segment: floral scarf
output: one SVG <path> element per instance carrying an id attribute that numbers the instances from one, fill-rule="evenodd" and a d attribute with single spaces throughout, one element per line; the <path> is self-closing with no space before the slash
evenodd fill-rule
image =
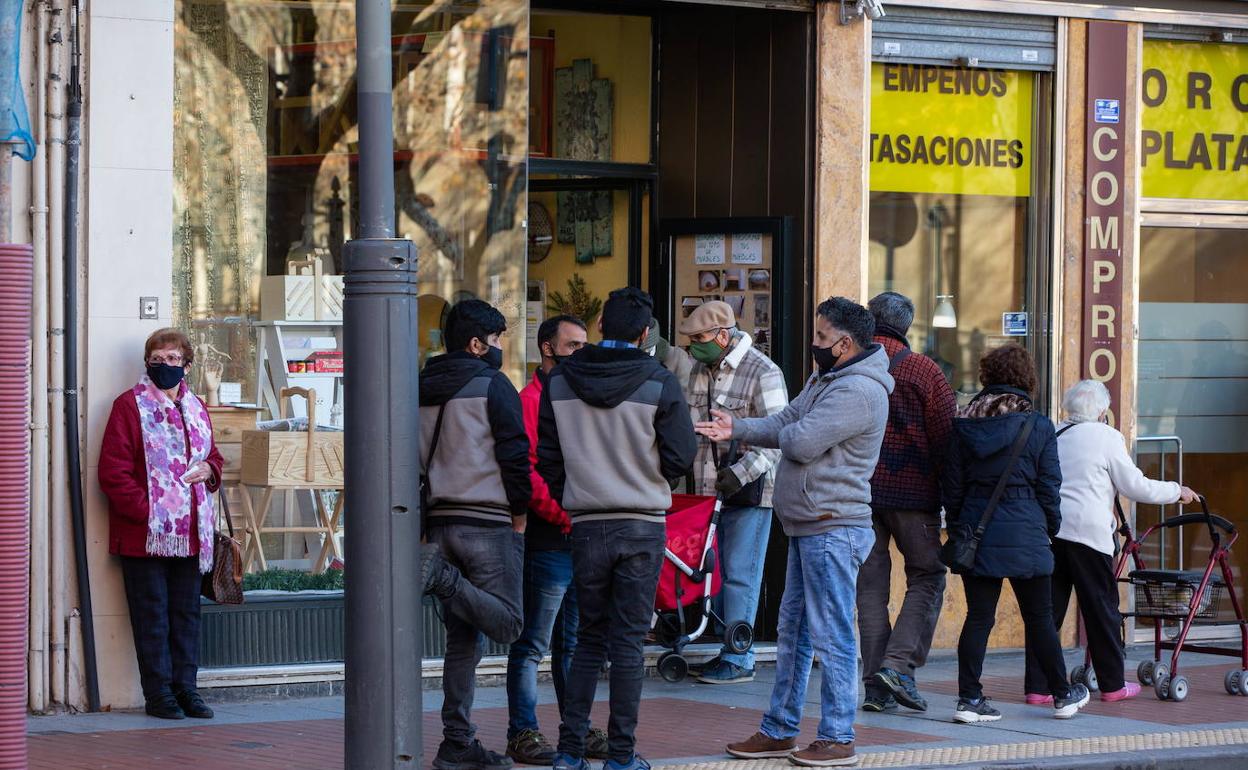
<path id="1" fill-rule="evenodd" d="M 205 408 L 184 382 L 179 385 L 178 399 L 182 409 L 145 375 L 133 389 L 139 411 L 147 470 L 150 507 L 146 548 L 147 554 L 164 557 L 190 557 L 192 498 L 198 513 L 199 569 L 202 574 L 210 571 L 213 559 L 213 535 L 215 528 L 215 511 L 213 500 L 204 483 L 188 485 L 180 480 L 195 463 L 206 460 L 212 445 L 211 427 Z"/>

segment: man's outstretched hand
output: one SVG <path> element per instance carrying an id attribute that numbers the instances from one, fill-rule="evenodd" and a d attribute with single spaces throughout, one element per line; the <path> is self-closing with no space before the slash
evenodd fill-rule
<path id="1" fill-rule="evenodd" d="M 730 414 L 716 410 L 711 410 L 712 421 L 699 422 L 695 424 L 695 432 L 717 442 L 731 440 L 733 432 L 733 419 Z"/>

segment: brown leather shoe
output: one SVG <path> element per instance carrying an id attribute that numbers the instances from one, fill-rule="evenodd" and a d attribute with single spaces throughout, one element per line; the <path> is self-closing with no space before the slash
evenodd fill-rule
<path id="1" fill-rule="evenodd" d="M 760 732 L 757 732 L 746 741 L 730 744 L 726 748 L 727 752 L 734 757 L 747 759 L 764 758 L 789 757 L 796 748 L 796 739 L 774 739 Z"/>
<path id="2" fill-rule="evenodd" d="M 853 742 L 844 744 L 826 740 L 817 740 L 802 750 L 792 753 L 789 757 L 789 761 L 796 765 L 811 767 L 845 766 L 857 764 L 858 758 L 855 753 Z"/>

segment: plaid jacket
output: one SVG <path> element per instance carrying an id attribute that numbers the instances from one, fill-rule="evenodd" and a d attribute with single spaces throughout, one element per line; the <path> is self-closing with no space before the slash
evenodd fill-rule
<path id="1" fill-rule="evenodd" d="M 695 422 L 708 420 L 708 387 L 712 390 L 713 408 L 730 413 L 735 417 L 765 417 L 782 411 L 789 401 L 783 375 L 777 365 L 753 347 L 752 340 L 747 333 L 738 330 L 734 335 L 731 349 L 713 373 L 708 367 L 680 351 L 688 367 L 688 375 L 681 377 L 684 393 L 690 407 L 691 417 Z M 761 507 L 771 507 L 775 466 L 780 456 L 780 449 L 751 448 L 742 444 L 740 460 L 731 467 L 744 485 L 765 474 L 767 478 L 761 503 Z M 699 436 L 697 453 L 692 472 L 693 488 L 688 491 L 695 494 L 714 495 L 717 472 L 709 439 Z M 717 447 L 721 458 L 727 453 L 730 442 L 720 442 Z"/>
<path id="2" fill-rule="evenodd" d="M 897 383 L 890 397 L 888 422 L 878 464 L 871 480 L 872 508 L 937 512 L 941 505 L 938 458 L 943 456 L 950 437 L 957 399 L 938 365 L 925 355 L 911 354 L 902 360 L 891 372 Z M 881 344 L 891 359 L 906 344 L 891 336 L 877 335 L 874 340 Z"/>

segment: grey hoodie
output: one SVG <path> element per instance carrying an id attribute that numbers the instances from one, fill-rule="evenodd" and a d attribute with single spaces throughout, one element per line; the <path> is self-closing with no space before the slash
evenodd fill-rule
<path id="1" fill-rule="evenodd" d="M 778 448 L 782 451 L 775 478 L 774 508 L 787 536 L 805 536 L 823 533 L 837 526 L 872 526 L 870 481 L 878 460 L 888 415 L 888 397 L 895 383 L 888 371 L 889 358 L 879 344 L 871 344 L 860 355 L 824 375 L 813 374 L 800 394 L 780 413 L 767 417 L 734 420 L 733 436 L 753 445 Z"/>

